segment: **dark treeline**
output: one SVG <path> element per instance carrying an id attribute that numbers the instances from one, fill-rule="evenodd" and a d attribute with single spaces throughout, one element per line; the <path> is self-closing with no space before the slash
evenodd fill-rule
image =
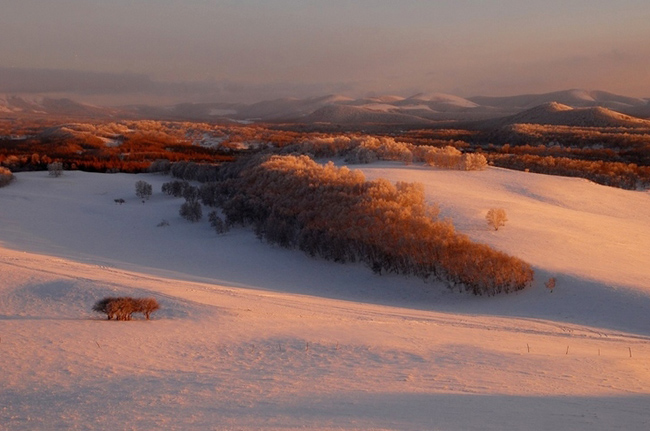
<path id="1" fill-rule="evenodd" d="M 474 243 L 466 236 L 456 232 L 451 222 L 437 219 L 437 208 L 426 204 L 422 185 L 403 183 L 392 184 L 386 180 L 366 181 L 362 173 L 345 167 L 337 168 L 331 163 L 322 166 L 306 156 L 257 155 L 211 169 L 218 181 L 203 183 L 198 195 L 206 206 L 220 206 L 228 225 L 238 224 L 251 225 L 259 237 L 287 248 L 297 248 L 309 254 L 338 262 L 364 262 L 377 273 L 388 272 L 442 280 L 452 288 L 456 287 L 478 294 L 491 295 L 523 289 L 532 281 L 533 271 L 525 262 L 492 249 L 488 245 Z M 183 179 L 191 179 L 184 172 Z"/>

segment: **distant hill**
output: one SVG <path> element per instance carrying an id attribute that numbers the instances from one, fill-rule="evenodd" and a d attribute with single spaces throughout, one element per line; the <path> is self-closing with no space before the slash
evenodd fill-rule
<path id="1" fill-rule="evenodd" d="M 627 108 L 623 111 L 627 114 L 641 118 L 646 119 L 650 119 L 650 101 L 649 99 L 647 104 L 642 106 L 636 106 L 631 108 Z"/>
<path id="2" fill-rule="evenodd" d="M 492 129 L 515 124 L 536 124 L 581 127 L 650 127 L 650 121 L 627 115 L 602 107 L 573 108 L 567 105 L 555 102 L 550 102 L 537 106 L 514 115 L 473 123 L 477 128 Z"/>
<path id="3" fill-rule="evenodd" d="M 648 101 L 644 99 L 623 96 L 603 91 L 591 91 L 576 89 L 562 91 L 539 94 L 531 94 L 502 97 L 490 97 L 484 96 L 470 97 L 469 100 L 481 106 L 516 110 L 529 109 L 547 103 L 555 102 L 567 105 L 575 108 L 580 107 L 593 107 L 598 106 L 609 107 L 613 109 L 626 109 L 634 107 L 647 105 Z"/>

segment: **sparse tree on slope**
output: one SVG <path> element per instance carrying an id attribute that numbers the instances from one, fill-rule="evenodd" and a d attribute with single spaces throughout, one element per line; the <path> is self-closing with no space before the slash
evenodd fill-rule
<path id="1" fill-rule="evenodd" d="M 487 212 L 486 219 L 489 227 L 493 227 L 496 232 L 500 227 L 505 226 L 505 222 L 508 221 L 505 210 L 501 208 L 492 208 Z"/>

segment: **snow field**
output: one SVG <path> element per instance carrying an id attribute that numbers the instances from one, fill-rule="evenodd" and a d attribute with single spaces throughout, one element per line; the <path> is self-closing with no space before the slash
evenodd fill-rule
<path id="1" fill-rule="evenodd" d="M 448 430 L 463 429 L 647 429 L 650 385 L 648 287 L 648 193 L 620 191 L 577 180 L 490 169 L 484 172 L 463 173 L 389 164 L 363 166 L 367 176 L 423 182 L 431 199 L 439 202 L 443 216 L 451 216 L 459 230 L 532 263 L 539 277 L 533 287 L 521 293 L 494 298 L 481 298 L 450 292 L 443 286 L 410 278 L 376 276 L 362 266 L 333 264 L 261 243 L 246 229 L 236 229 L 221 237 L 213 233 L 205 220 L 193 225 L 177 216 L 181 200 L 161 195 L 159 186 L 170 178 L 152 175 L 103 175 L 69 171 L 61 178 L 49 178 L 46 173 L 19 173 L 17 182 L 0 190 L 0 426 L 6 430 L 40 429 L 350 429 Z M 108 295 L 155 296 L 162 306 L 151 321 L 109 322 L 90 310 L 94 301 Z M 489 231 L 483 217 L 492 205 L 506 208 L 510 221 L 498 232 Z M 154 185 L 154 196 L 143 205 L 135 196 L 134 183 L 141 178 Z M 559 285 L 552 294 L 542 287 L 547 276 L 557 276 Z M 125 198 L 125 205 L 115 204 L 114 198 Z M 171 226 L 155 227 L 164 218 Z"/>

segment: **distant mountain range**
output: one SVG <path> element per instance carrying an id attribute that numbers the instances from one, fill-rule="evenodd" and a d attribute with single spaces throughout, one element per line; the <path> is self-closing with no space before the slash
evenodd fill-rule
<path id="1" fill-rule="evenodd" d="M 440 93 L 421 93 L 407 98 L 389 95 L 378 97 L 355 99 L 340 95 L 332 95 L 304 99 L 284 98 L 249 104 L 221 103 L 186 103 L 163 107 L 140 105 L 115 108 L 105 108 L 78 103 L 69 99 L 56 99 L 44 97 L 10 95 L 0 96 L 0 116 L 25 115 L 50 115 L 115 118 L 147 118 L 177 120 L 295 123 L 311 125 L 391 125 L 428 126 L 450 126 L 455 124 L 475 128 L 492 128 L 524 123 L 592 127 L 650 127 L 650 99 L 634 98 L 601 91 L 569 90 L 558 92 L 501 97 L 486 97 L 482 96 L 466 98 Z"/>
<path id="2" fill-rule="evenodd" d="M 44 116 L 81 117 L 92 118 L 119 117 L 124 113 L 124 109 L 93 106 L 76 102 L 68 98 L 56 98 L 32 96 L 4 95 L 0 95 L 0 118 L 7 117 L 24 115 L 37 116 Z"/>

